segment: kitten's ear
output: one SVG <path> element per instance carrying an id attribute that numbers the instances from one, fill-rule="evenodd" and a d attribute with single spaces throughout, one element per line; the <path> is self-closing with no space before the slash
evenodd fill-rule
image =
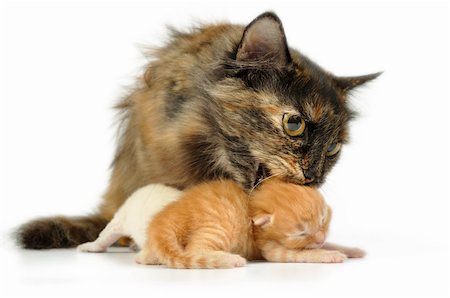
<path id="1" fill-rule="evenodd" d="M 283 27 L 281 22 L 278 16 L 271 12 L 267 12 L 262 14 L 255 19 L 246 27 L 236 54 L 236 60 L 246 62 L 262 62 L 260 61 L 270 62 L 278 66 L 283 66 L 290 62 L 291 60 Z"/>
<path id="2" fill-rule="evenodd" d="M 252 218 L 253 224 L 256 226 L 264 227 L 271 223 L 272 221 L 273 216 L 270 214 L 259 214 L 261 215 L 257 215 Z"/>
<path id="3" fill-rule="evenodd" d="M 336 84 L 336 86 L 344 92 L 346 92 L 367 82 L 371 81 L 375 79 L 382 74 L 382 72 L 379 72 L 375 73 L 361 76 L 351 77 L 335 77 L 334 80 Z"/>

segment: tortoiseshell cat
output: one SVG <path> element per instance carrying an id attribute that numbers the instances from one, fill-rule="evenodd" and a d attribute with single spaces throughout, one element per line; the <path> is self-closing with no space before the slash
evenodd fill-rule
<path id="1" fill-rule="evenodd" d="M 318 186 L 339 158 L 340 145 L 347 141 L 348 123 L 353 115 L 347 104 L 348 93 L 354 88 L 375 78 L 380 74 L 373 74 L 357 77 L 338 77 L 324 70 L 300 53 L 288 46 L 281 21 L 275 14 L 268 12 L 259 16 L 247 26 L 228 24 L 207 25 L 188 32 L 173 31 L 170 43 L 152 53 L 154 60 L 149 64 L 136 89 L 116 107 L 122 112 L 121 137 L 114 160 L 110 184 L 97 214 L 81 217 L 53 217 L 37 219 L 22 226 L 18 232 L 18 241 L 23 247 L 37 249 L 75 246 L 83 242 L 94 240 L 121 205 L 136 189 L 151 183 L 161 183 L 181 189 L 214 179 L 232 179 L 248 190 L 264 177 L 273 175 L 294 183 Z"/>
<path id="2" fill-rule="evenodd" d="M 228 268 L 244 266 L 247 260 L 257 260 L 264 259 L 274 262 L 300 262 L 331 263 L 342 262 L 348 257 L 362 257 L 365 253 L 358 249 L 325 244 L 326 236 L 331 218 L 331 209 L 316 189 L 283 182 L 277 179 L 269 179 L 249 196 L 241 187 L 231 180 L 213 181 L 200 184 L 189 189 L 177 200 L 168 205 L 151 220 L 144 246 L 135 260 L 140 264 L 163 264 L 173 268 Z"/>

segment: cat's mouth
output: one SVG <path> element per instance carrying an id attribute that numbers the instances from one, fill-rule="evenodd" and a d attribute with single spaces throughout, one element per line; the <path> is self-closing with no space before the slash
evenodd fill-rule
<path id="1" fill-rule="evenodd" d="M 259 164 L 256 171 L 255 179 L 253 184 L 253 188 L 257 187 L 262 181 L 271 176 L 270 171 L 263 163 L 259 163 Z"/>
<path id="2" fill-rule="evenodd" d="M 272 176 L 273 176 L 271 172 L 264 163 L 259 163 L 256 169 L 255 178 L 254 182 L 252 187 L 255 188 L 259 186 L 263 181 Z M 289 183 L 295 183 L 293 184 L 312 186 L 319 185 L 322 183 L 322 179 L 318 178 L 312 179 L 298 178 L 296 177 L 286 176 L 282 179 Z"/>

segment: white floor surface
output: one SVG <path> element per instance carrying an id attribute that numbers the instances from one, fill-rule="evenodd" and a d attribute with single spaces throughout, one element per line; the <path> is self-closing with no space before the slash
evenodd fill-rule
<path id="1" fill-rule="evenodd" d="M 157 266 L 143 266 L 134 263 L 134 253 L 124 248 L 113 248 L 108 253 L 98 254 L 79 253 L 74 249 L 62 249 L 41 251 L 21 250 L 12 246 L 11 242 L 6 239 L 0 249 L 2 273 L 1 283 L 2 297 L 20 296 L 47 297 L 59 297 L 93 295 L 97 297 L 110 296 L 133 297 L 137 296 L 154 297 L 170 297 L 175 296 L 192 297 L 237 297 L 243 295 L 254 297 L 309 297 L 394 296 L 419 297 L 445 296 L 449 294 L 448 253 L 442 245 L 429 239 L 427 243 L 417 237 L 403 238 L 401 243 L 409 242 L 407 246 L 396 241 L 395 235 L 339 235 L 343 240 L 357 237 L 368 252 L 366 259 L 350 260 L 341 264 L 299 264 L 249 263 L 245 268 L 218 270 L 175 270 Z"/>

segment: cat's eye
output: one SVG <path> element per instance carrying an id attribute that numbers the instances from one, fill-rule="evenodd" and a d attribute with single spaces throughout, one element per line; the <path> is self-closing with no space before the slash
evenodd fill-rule
<path id="1" fill-rule="evenodd" d="M 330 145 L 327 149 L 326 155 L 328 156 L 332 156 L 336 154 L 340 151 L 341 147 L 341 143 L 337 142 L 338 143 L 334 143 Z"/>
<path id="2" fill-rule="evenodd" d="M 285 132 L 290 136 L 300 136 L 304 131 L 306 127 L 306 123 L 305 122 L 299 115 L 295 114 L 285 113 L 283 116 L 283 127 Z"/>

